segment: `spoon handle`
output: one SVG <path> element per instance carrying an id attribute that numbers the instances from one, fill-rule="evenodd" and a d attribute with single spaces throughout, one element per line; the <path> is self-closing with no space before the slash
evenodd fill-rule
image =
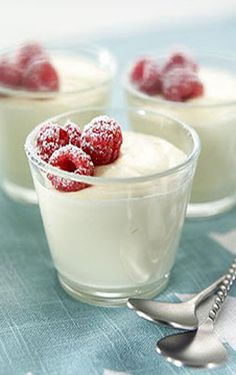
<path id="1" fill-rule="evenodd" d="M 200 292 L 194 295 L 189 301 L 191 303 L 198 304 L 204 301 L 205 300 L 217 290 L 224 279 L 225 278 L 225 274 L 224 276 L 222 276 L 206 288 Z"/>
<path id="2" fill-rule="evenodd" d="M 212 306 L 210 311 L 208 315 L 210 319 L 211 319 L 214 323 L 222 306 L 227 297 L 236 277 L 236 257 L 235 257 L 230 267 L 218 289 Z"/>

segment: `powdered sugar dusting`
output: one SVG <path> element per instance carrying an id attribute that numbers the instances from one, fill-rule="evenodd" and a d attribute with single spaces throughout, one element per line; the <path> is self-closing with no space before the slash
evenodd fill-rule
<path id="1" fill-rule="evenodd" d="M 99 116 L 95 118 L 88 124 L 85 127 L 81 137 L 81 146 L 84 151 L 90 155 L 95 165 L 101 165 L 108 164 L 116 160 L 119 155 L 120 148 L 122 143 L 122 136 L 121 127 L 119 123 L 114 119 L 107 116 Z"/>
<path id="2" fill-rule="evenodd" d="M 181 51 L 177 51 L 179 52 L 173 52 L 169 57 L 162 70 L 163 75 L 164 74 L 168 72 L 170 70 L 176 67 L 184 67 L 190 69 L 194 72 L 197 72 L 198 70 L 198 65 L 192 56 L 191 56 L 185 52 Z"/>
<path id="3" fill-rule="evenodd" d="M 160 68 L 156 62 L 153 59 L 149 58 L 142 58 L 136 62 L 131 72 L 131 78 L 132 82 L 136 85 L 139 90 L 144 92 L 150 95 L 152 95 L 160 93 L 161 89 L 161 77 L 162 73 Z"/>
<path id="4" fill-rule="evenodd" d="M 79 126 L 72 122 L 71 120 L 67 120 L 64 126 L 64 128 L 67 132 L 69 137 L 69 142 L 74 145 L 78 147 L 80 147 L 80 140 L 82 132 Z"/>
<path id="5" fill-rule="evenodd" d="M 60 148 L 53 153 L 49 160 L 49 164 L 55 166 L 56 162 L 57 162 L 58 158 L 63 157 L 69 158 L 71 161 L 75 163 L 76 168 L 77 168 L 81 167 L 80 163 L 82 159 L 86 159 L 91 166 L 93 165 L 91 158 L 88 154 L 87 154 L 81 149 L 71 144 L 69 144 L 65 146 Z"/>
<path id="6" fill-rule="evenodd" d="M 117 128 L 121 128 L 120 124 L 114 119 L 109 117 L 106 115 L 102 115 L 93 119 L 90 123 L 85 126 L 84 131 L 84 132 L 89 134 L 92 137 L 96 137 L 96 133 L 104 132 L 104 137 L 105 139 L 110 137 L 110 135 L 115 133 L 117 129 Z"/>
<path id="7" fill-rule="evenodd" d="M 69 137 L 66 131 L 66 130 L 63 129 L 58 125 L 51 122 L 47 122 L 42 125 L 39 131 L 36 141 L 37 146 L 38 150 L 38 154 L 44 161 L 48 161 L 48 160 L 54 151 L 61 147 L 65 145 L 69 142 Z"/>
<path id="8" fill-rule="evenodd" d="M 176 66 L 178 67 L 173 68 L 166 73 L 163 78 L 162 87 L 162 91 L 165 98 L 170 100 L 177 101 L 184 101 L 191 98 L 196 97 L 201 95 L 203 91 L 203 86 L 198 76 L 198 74 L 191 69 L 184 67 Z"/>
<path id="9" fill-rule="evenodd" d="M 69 144 L 55 151 L 52 155 L 49 160 L 49 164 L 53 166 L 71 173 L 73 179 L 73 174 L 84 175 L 90 176 L 94 174 L 94 166 L 90 157 L 81 149 L 75 146 Z M 82 189 L 88 186 L 87 184 L 80 182 L 60 177 L 55 175 L 49 174 L 48 177 L 51 182 L 56 189 L 60 191 L 77 191 Z"/>

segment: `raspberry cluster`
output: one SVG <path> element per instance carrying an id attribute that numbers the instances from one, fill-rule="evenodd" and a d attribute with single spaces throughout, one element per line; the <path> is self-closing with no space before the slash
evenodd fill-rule
<path id="1" fill-rule="evenodd" d="M 19 48 L 12 58 L 5 56 L 0 59 L 0 84 L 10 88 L 34 91 L 51 92 L 59 90 L 59 77 L 57 71 L 50 61 L 46 52 L 40 44 L 36 43 L 27 43 Z"/>
<path id="2" fill-rule="evenodd" d="M 92 176 L 96 166 L 112 163 L 118 158 L 122 142 L 122 134 L 120 124 L 115 120 L 106 116 L 100 116 L 95 118 L 81 131 L 80 127 L 74 123 L 68 120 L 63 127 L 51 122 L 44 123 L 40 128 L 36 138 L 36 144 L 37 152 L 41 159 L 53 166 L 62 170 L 80 175 Z M 87 187 L 87 184 L 69 179 L 63 178 L 49 173 L 48 178 L 57 190 L 67 192 L 78 191 Z"/>
<path id="3" fill-rule="evenodd" d="M 166 99 L 174 101 L 184 101 L 203 95 L 203 85 L 198 74 L 198 65 L 191 57 L 181 52 L 176 52 L 169 57 L 163 67 L 159 66 L 156 61 L 150 58 L 142 58 L 135 63 L 131 71 L 130 77 L 131 81 L 137 88 L 139 90 L 149 95 L 155 95 L 160 94 Z"/>

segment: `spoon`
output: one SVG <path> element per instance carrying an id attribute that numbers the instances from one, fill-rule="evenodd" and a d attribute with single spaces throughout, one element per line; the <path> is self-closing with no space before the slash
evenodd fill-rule
<path id="1" fill-rule="evenodd" d="M 216 289 L 224 279 L 224 276 L 223 276 L 217 280 L 192 298 L 185 302 L 175 303 L 170 303 L 154 301 L 146 299 L 130 298 L 127 303 L 128 307 L 133 310 L 141 317 L 152 322 L 156 323 L 160 323 L 178 328 L 184 329 L 188 329 L 192 330 L 198 327 L 198 320 L 196 314 L 196 310 L 199 304 L 209 297 Z"/>
<path id="2" fill-rule="evenodd" d="M 224 347 L 214 332 L 214 323 L 223 304 L 227 297 L 233 283 L 236 277 L 236 257 L 219 287 L 212 306 L 207 318 L 202 323 L 197 330 L 186 332 L 165 337 L 158 342 L 156 349 L 158 353 L 164 356 L 166 360 L 178 366 L 186 366 L 198 368 L 211 368 L 221 366 L 227 359 L 227 353 Z"/>

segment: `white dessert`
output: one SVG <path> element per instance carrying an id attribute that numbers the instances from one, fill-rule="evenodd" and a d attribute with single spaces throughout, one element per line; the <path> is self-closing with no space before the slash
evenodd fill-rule
<path id="1" fill-rule="evenodd" d="M 55 264 L 60 276 L 76 289 L 91 288 L 112 292 L 150 285 L 166 278 L 173 264 L 187 205 L 189 186 L 189 178 L 182 174 L 150 180 L 146 179 L 143 183 L 94 185 L 80 191 L 70 193 L 57 191 L 51 186 L 46 177 L 44 181 L 33 174 L 42 216 L 49 245 Z M 165 171 L 178 165 L 186 160 L 186 154 L 165 140 L 157 137 L 131 132 L 123 132 L 123 142 L 119 158 L 112 164 L 96 167 L 95 176 L 110 178 L 121 178 L 146 176 Z"/>
<path id="2" fill-rule="evenodd" d="M 223 70 L 211 68 L 200 68 L 199 74 L 204 86 L 204 95 L 200 97 L 189 100 L 183 103 L 179 103 L 168 101 L 159 96 L 144 99 L 133 87 L 127 86 L 127 98 L 130 106 L 136 106 L 152 110 L 157 110 L 181 120 L 194 127 L 200 136 L 201 144 L 201 152 L 193 184 L 191 199 L 191 203 L 204 203 L 216 201 L 232 196 L 236 193 L 236 135 L 235 131 L 236 115 L 236 76 L 229 72 Z"/>
<path id="3" fill-rule="evenodd" d="M 66 58 L 58 57 L 51 59 L 59 74 L 61 86 L 59 92 L 54 94 L 46 94 L 35 92 L 26 92 L 18 93 L 12 89 L 10 96 L 2 97 L 0 99 L 0 168 L 4 186 L 9 193 L 15 189 L 33 189 L 33 186 L 27 161 L 24 151 L 24 144 L 26 137 L 33 128 L 42 121 L 59 113 L 66 112 L 81 107 L 95 107 L 106 106 L 109 99 L 111 87 L 110 81 L 112 72 L 99 66 L 94 62 L 88 59 L 82 57 Z M 85 124 L 90 118 L 80 118 L 81 124 Z M 89 92 L 85 90 L 92 88 Z"/>

